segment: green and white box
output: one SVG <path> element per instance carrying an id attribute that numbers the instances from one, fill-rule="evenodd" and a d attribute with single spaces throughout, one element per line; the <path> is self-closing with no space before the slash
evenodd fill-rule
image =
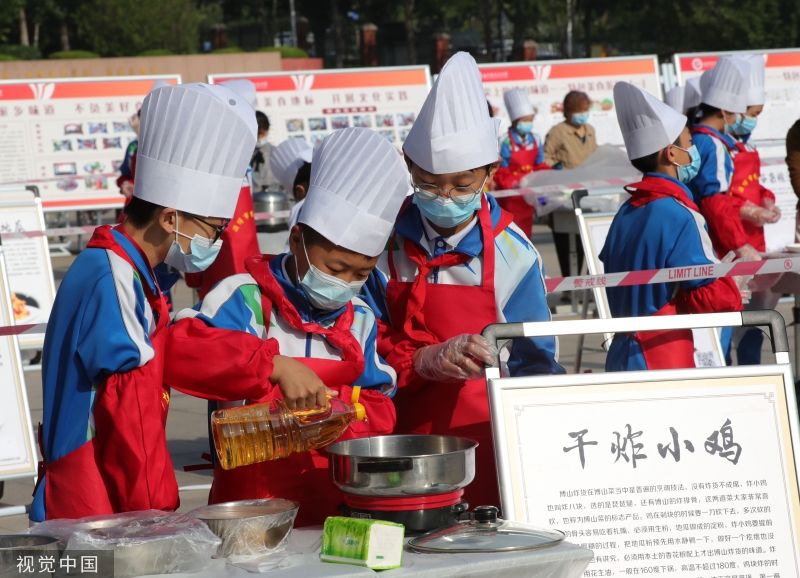
<path id="1" fill-rule="evenodd" d="M 328 562 L 354 564 L 377 570 L 396 568 L 401 566 L 404 541 L 404 528 L 402 524 L 379 520 L 338 517 L 328 517 L 324 524 L 320 560 Z"/>

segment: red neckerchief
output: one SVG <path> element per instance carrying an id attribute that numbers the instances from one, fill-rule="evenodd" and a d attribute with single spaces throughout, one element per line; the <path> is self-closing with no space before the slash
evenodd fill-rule
<path id="1" fill-rule="evenodd" d="M 687 197 L 685 190 L 679 185 L 667 179 L 653 176 L 646 176 L 639 182 L 625 186 L 625 190 L 632 195 L 631 205 L 637 208 L 645 205 L 655 200 L 662 198 L 673 198 L 685 206 L 694 211 L 699 212 L 699 209 L 695 203 Z"/>
<path id="2" fill-rule="evenodd" d="M 693 134 L 703 134 L 711 137 L 722 143 L 733 156 L 736 153 L 748 150 L 743 142 L 734 139 L 734 146 L 731 146 L 725 139 L 720 137 L 720 135 L 708 127 L 701 125 L 695 125 L 689 130 Z"/>
<path id="3" fill-rule="evenodd" d="M 340 350 L 344 361 L 360 363 L 363 372 L 364 361 L 363 352 L 360 344 L 350 330 L 354 319 L 354 308 L 351 301 L 347 304 L 343 313 L 337 318 L 332 326 L 327 328 L 316 323 L 303 321 L 298 311 L 285 294 L 269 267 L 269 263 L 272 257 L 267 255 L 256 255 L 245 260 L 245 268 L 255 280 L 259 286 L 262 293 L 262 306 L 265 300 L 269 303 L 270 309 L 264 310 L 263 315 L 267 325 L 272 306 L 276 307 L 281 318 L 296 330 L 323 336 L 332 345 Z"/>

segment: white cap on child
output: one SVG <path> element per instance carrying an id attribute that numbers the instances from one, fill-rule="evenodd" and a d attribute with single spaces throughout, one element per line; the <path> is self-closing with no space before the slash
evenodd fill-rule
<path id="1" fill-rule="evenodd" d="M 617 82 L 614 87 L 613 94 L 618 122 L 623 136 L 629 159 L 633 160 L 652 154 L 674 143 L 686 126 L 687 118 L 651 94 L 627 82 Z"/>
<path id="2" fill-rule="evenodd" d="M 197 83 L 156 88 L 147 95 L 142 105 L 134 196 L 159 205 L 206 217 L 231 218 L 234 212 L 245 172 L 256 143 L 257 127 L 252 107 L 230 89 L 220 86 Z"/>
<path id="3" fill-rule="evenodd" d="M 536 114 L 536 110 L 530 101 L 528 93 L 525 89 L 519 88 L 515 88 L 507 91 L 503 94 L 504 101 L 509 117 L 512 122 L 524 117 Z"/>
<path id="4" fill-rule="evenodd" d="M 747 92 L 749 80 L 749 66 L 742 57 L 731 55 L 724 55 L 718 60 L 714 68 L 703 73 L 700 82 L 702 97 L 702 102 L 724 111 L 735 113 L 744 113 L 747 108 Z"/>
<path id="5" fill-rule="evenodd" d="M 280 144 L 271 152 L 270 165 L 272 172 L 281 184 L 284 190 L 290 192 L 293 190 L 294 184 L 298 171 L 303 164 L 312 160 L 313 149 L 309 143 L 302 137 L 291 137 Z"/>
<path id="6" fill-rule="evenodd" d="M 499 157 L 499 146 L 498 137 L 499 119 L 490 118 L 479 69 L 473 57 L 466 52 L 458 52 L 447 61 L 425 101 L 403 145 L 404 153 L 419 167 L 432 174 L 446 174 L 470 170 L 488 165 L 497 161 Z"/>
<path id="7" fill-rule="evenodd" d="M 233 79 L 221 81 L 218 84 L 225 86 L 233 91 L 246 100 L 255 111 L 257 104 L 257 91 L 254 83 L 247 79 Z"/>
<path id="8" fill-rule="evenodd" d="M 319 143 L 313 153 L 309 190 L 298 222 L 307 225 L 336 245 L 372 257 L 382 253 L 393 230 L 396 218 L 409 188 L 409 178 L 406 166 L 396 148 L 377 132 L 364 128 L 347 128 L 334 132 Z"/>

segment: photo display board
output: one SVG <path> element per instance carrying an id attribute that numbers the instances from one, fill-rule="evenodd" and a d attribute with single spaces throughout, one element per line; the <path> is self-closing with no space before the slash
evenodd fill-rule
<path id="1" fill-rule="evenodd" d="M 531 101 L 538 110 L 534 120 L 534 132 L 544 139 L 550 128 L 563 121 L 563 99 L 570 90 L 579 90 L 587 93 L 592 100 L 591 114 L 589 122 L 595 129 L 598 144 L 624 145 L 622 135 L 617 122 L 613 97 L 613 87 L 616 82 L 627 81 L 659 97 L 661 93 L 657 57 L 652 55 L 633 57 L 540 61 L 479 65 L 487 97 L 493 108 L 496 116 L 502 119 L 501 130 L 506 131 L 510 125 L 503 101 L 503 92 L 513 88 L 524 88 L 528 90 Z"/>
<path id="2" fill-rule="evenodd" d="M 248 79 L 255 84 L 257 92 L 257 109 L 265 113 L 270 120 L 269 141 L 276 145 L 291 137 L 303 137 L 313 146 L 334 130 L 350 127 L 362 127 L 374 129 L 399 148 L 404 141 L 431 86 L 428 66 L 380 67 L 357 69 L 325 70 L 290 73 L 242 73 L 209 75 L 209 83 L 216 83 L 234 79 Z"/>
<path id="3" fill-rule="evenodd" d="M 24 80 L 0 81 L 0 175 L 0 184 L 28 185 L 35 184 L 39 189 L 45 210 L 73 210 L 123 207 L 123 199 L 115 182 L 128 145 L 137 138 L 130 125 L 130 119 L 138 110 L 144 98 L 158 79 L 173 84 L 180 82 L 180 76 L 166 76 Z"/>

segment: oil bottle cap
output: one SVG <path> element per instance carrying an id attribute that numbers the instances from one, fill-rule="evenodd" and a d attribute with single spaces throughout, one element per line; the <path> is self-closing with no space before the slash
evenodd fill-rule
<path id="1" fill-rule="evenodd" d="M 366 421 L 366 411 L 364 406 L 358 401 L 360 396 L 361 386 L 354 386 L 352 389 L 351 401 L 355 411 L 356 420 L 361 421 Z"/>

